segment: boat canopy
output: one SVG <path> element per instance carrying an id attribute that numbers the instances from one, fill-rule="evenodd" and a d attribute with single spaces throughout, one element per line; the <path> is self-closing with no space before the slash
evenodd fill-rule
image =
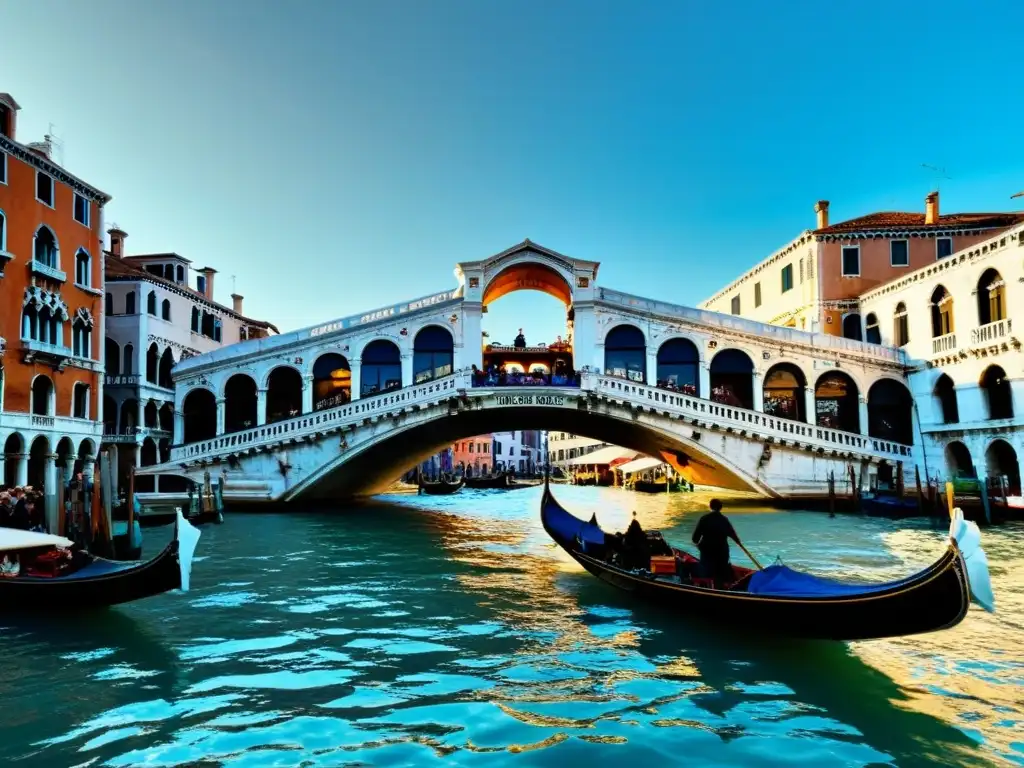
<path id="1" fill-rule="evenodd" d="M 73 542 L 66 538 L 59 536 L 7 528 L 0 528 L 0 553 L 44 547 L 50 547 L 67 548 L 73 546 Z"/>
<path id="2" fill-rule="evenodd" d="M 642 471 L 661 466 L 665 463 L 659 459 L 648 457 L 642 457 L 618 466 L 617 469 L 622 472 L 627 474 L 639 471 Z"/>
<path id="3" fill-rule="evenodd" d="M 893 582 L 860 584 L 837 581 L 794 570 L 784 565 L 773 565 L 753 574 L 749 583 L 748 592 L 756 595 L 816 598 L 848 596 L 874 593 L 892 589 L 913 581 L 918 578 L 917 574 Z"/>
<path id="4" fill-rule="evenodd" d="M 606 465 L 621 459 L 633 459 L 637 456 L 639 452 L 616 446 L 607 446 L 607 447 L 599 449 L 589 454 L 574 458 L 566 462 L 567 465 L 577 466 Z"/>

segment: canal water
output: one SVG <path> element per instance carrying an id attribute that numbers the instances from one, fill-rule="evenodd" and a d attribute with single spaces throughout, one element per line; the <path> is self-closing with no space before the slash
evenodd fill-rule
<path id="1" fill-rule="evenodd" d="M 189 594 L 169 594 L 84 619 L 63 619 L 57 604 L 46 619 L 0 622 L 0 758 L 38 766 L 178 766 L 203 764 L 236 766 L 500 765 L 879 766 L 1024 764 L 1024 527 L 1007 527 L 984 532 L 999 610 L 994 616 L 973 607 L 964 623 L 951 631 L 913 638 L 845 644 L 778 641 L 761 625 L 731 633 L 637 604 L 586 574 L 551 544 L 538 522 L 539 488 L 506 492 L 463 492 L 451 497 L 393 496 L 338 514 L 231 515 L 225 525 L 204 528 Z M 942 552 L 944 531 L 919 522 L 904 524 L 847 516 L 754 510 L 731 514 L 742 538 L 763 563 L 776 558 L 824 574 L 886 579 L 912 572 Z M 613 489 L 559 487 L 555 491 L 566 507 L 586 517 L 596 510 L 604 527 L 623 529 L 635 508 L 642 523 L 684 543 L 709 497 L 701 495 L 644 496 Z M 157 549 L 169 530 L 147 530 L 147 550 Z"/>

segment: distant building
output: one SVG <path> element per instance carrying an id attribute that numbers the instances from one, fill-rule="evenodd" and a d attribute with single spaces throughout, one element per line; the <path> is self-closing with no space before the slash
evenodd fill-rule
<path id="1" fill-rule="evenodd" d="M 881 343 L 903 348 L 916 364 L 909 377 L 924 444 L 924 467 L 930 477 L 969 478 L 987 477 L 1004 480 L 1011 495 L 1021 495 L 1021 459 L 1024 455 L 1024 225 L 1020 225 L 959 250 L 947 257 L 861 295 L 860 302 L 865 315 L 876 320 Z"/>
<path id="2" fill-rule="evenodd" d="M 0 305 L 0 438 L 4 446 L 4 484 L 44 487 L 48 519 L 55 525 L 58 467 L 66 479 L 77 469 L 91 471 L 102 431 L 99 405 L 102 394 L 101 339 L 103 335 L 102 272 L 103 208 L 111 197 L 66 171 L 54 161 L 52 139 L 26 144 L 20 143 L 15 132 L 19 106 L 9 94 L 0 92 L 0 289 L 3 299 Z"/>
<path id="3" fill-rule="evenodd" d="M 243 315 L 243 296 L 233 294 L 230 308 L 214 301 L 214 268 L 193 269 L 189 260 L 173 252 L 130 256 L 125 253 L 126 232 L 115 227 L 110 230 L 110 248 L 106 260 L 106 289 L 105 296 L 106 330 L 105 347 L 104 444 L 119 454 L 119 467 L 123 475 L 130 466 L 149 466 L 169 459 L 174 425 L 174 394 L 170 371 L 179 360 L 250 339 L 261 338 L 278 331 L 272 324 Z M 256 411 L 261 396 L 255 385 L 247 395 L 248 407 L 228 414 L 240 423 L 228 425 L 233 431 L 256 425 Z M 190 271 L 196 271 L 195 287 L 189 286 Z M 244 424 L 244 413 L 249 413 L 250 424 Z"/>
<path id="4" fill-rule="evenodd" d="M 473 476 L 488 475 L 494 465 L 492 453 L 492 435 L 484 435 L 470 438 L 456 442 L 452 447 L 452 465 L 455 471 Z"/>
<path id="5" fill-rule="evenodd" d="M 562 432 L 548 432 L 547 461 L 553 466 L 564 467 L 569 460 L 595 452 L 600 449 L 608 447 L 610 445 L 602 441 Z"/>
<path id="6" fill-rule="evenodd" d="M 816 205 L 817 228 L 805 231 L 701 304 L 700 308 L 778 325 L 877 343 L 880 335 L 878 318 L 861 311 L 859 298 L 862 294 L 971 247 L 1024 220 L 1024 213 L 966 213 L 940 214 L 938 191 L 926 196 L 924 212 L 878 212 L 834 224 L 829 221 L 829 201 L 819 201 Z"/>
<path id="7" fill-rule="evenodd" d="M 543 440 L 543 433 L 533 430 L 519 431 L 497 432 L 492 434 L 493 444 L 492 451 L 495 471 L 512 469 L 521 474 L 534 474 L 540 472 L 544 463 Z"/>

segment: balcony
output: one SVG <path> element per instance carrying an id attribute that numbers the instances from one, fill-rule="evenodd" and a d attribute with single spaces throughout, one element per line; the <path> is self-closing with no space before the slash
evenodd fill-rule
<path id="1" fill-rule="evenodd" d="M 935 355 L 947 353 L 954 351 L 957 347 L 956 337 L 955 333 L 950 333 L 933 338 L 932 345 L 932 354 Z"/>
<path id="2" fill-rule="evenodd" d="M 69 347 L 23 338 L 21 341 L 23 353 L 23 361 L 27 363 L 38 362 L 44 362 L 61 368 L 67 363 L 68 359 L 73 357 L 72 351 Z"/>
<path id="3" fill-rule="evenodd" d="M 40 261 L 34 259 L 29 262 L 30 270 L 32 274 L 47 279 L 60 282 L 66 282 L 66 273 L 54 267 L 52 267 Z"/>
<path id="4" fill-rule="evenodd" d="M 102 431 L 102 424 L 93 420 L 62 416 L 43 415 L 19 412 L 3 411 L 0 415 L 0 429 L 15 431 L 25 434 L 36 431 L 45 432 L 58 437 L 63 436 L 82 438 L 87 437 L 97 441 Z M 57 439 L 51 442 L 51 448 L 56 446 Z"/>
<path id="5" fill-rule="evenodd" d="M 138 386 L 140 379 L 139 375 L 105 375 L 105 386 Z"/>
<path id="6" fill-rule="evenodd" d="M 1012 330 L 1012 321 L 1008 318 L 983 325 L 971 331 L 971 341 L 972 345 L 984 344 L 996 341 L 1009 336 Z"/>

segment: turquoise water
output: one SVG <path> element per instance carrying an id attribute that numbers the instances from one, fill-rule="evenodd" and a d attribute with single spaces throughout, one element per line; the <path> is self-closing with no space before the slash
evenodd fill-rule
<path id="1" fill-rule="evenodd" d="M 85 619 L 62 620 L 57 605 L 47 620 L 0 621 L 0 757 L 36 765 L 178 766 L 203 764 L 238 766 L 497 765 L 566 766 L 592 764 L 722 766 L 1024 765 L 1024 527 L 985 531 L 999 611 L 994 616 L 975 609 L 953 630 L 921 637 L 850 644 L 793 642 L 774 639 L 760 626 L 732 634 L 639 604 L 590 577 L 551 544 L 538 521 L 539 488 L 506 492 L 463 492 L 451 497 L 394 496 L 334 515 L 299 513 L 231 516 L 225 525 L 204 527 L 190 593 L 165 595 Z M 933 560 L 943 549 L 943 531 L 927 526 L 812 513 L 751 511 L 731 515 L 743 539 L 764 564 L 776 558 L 822 573 L 893 579 Z M 582 517 L 595 510 L 606 529 L 623 528 L 634 508 L 643 524 L 685 543 L 707 496 L 643 496 L 612 489 L 558 487 L 559 500 Z M 160 529 L 145 531 L 150 553 L 169 533 Z"/>

